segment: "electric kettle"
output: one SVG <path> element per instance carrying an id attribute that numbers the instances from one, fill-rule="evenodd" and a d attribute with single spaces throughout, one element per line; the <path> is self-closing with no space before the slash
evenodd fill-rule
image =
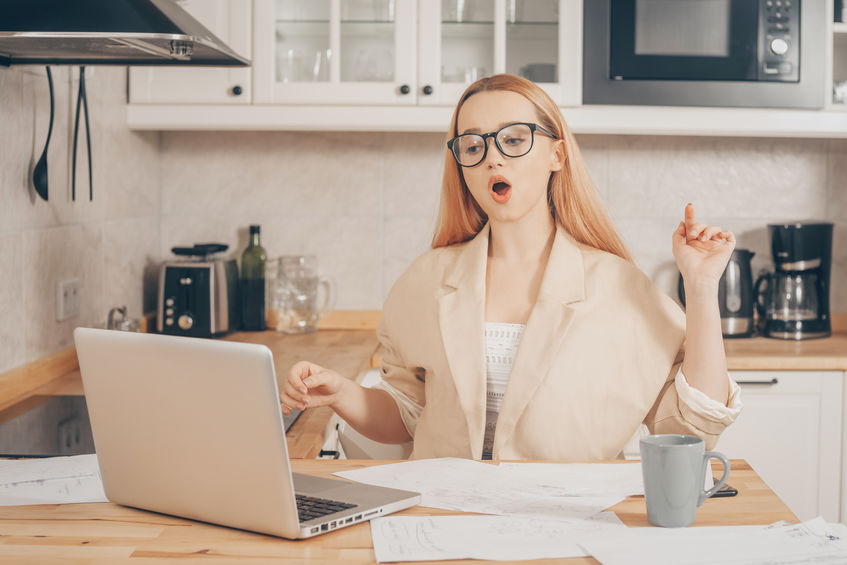
<path id="1" fill-rule="evenodd" d="M 754 298 L 751 261 L 755 253 L 745 249 L 735 249 L 731 256 L 719 282 L 718 297 L 723 337 L 748 337 L 752 335 L 754 328 L 754 310 L 756 302 Z M 678 293 L 681 303 L 685 306 L 684 285 L 681 274 L 678 281 Z"/>

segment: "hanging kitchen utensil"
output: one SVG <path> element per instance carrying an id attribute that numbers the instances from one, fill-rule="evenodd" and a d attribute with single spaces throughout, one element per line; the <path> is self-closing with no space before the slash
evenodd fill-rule
<path id="1" fill-rule="evenodd" d="M 36 164 L 33 170 L 33 184 L 36 192 L 43 200 L 48 201 L 48 176 L 47 155 L 49 144 L 51 138 L 54 115 L 54 94 L 52 76 L 50 66 L 45 66 L 48 80 L 50 97 L 50 116 L 48 132 L 43 152 Z"/>
<path id="2" fill-rule="evenodd" d="M 82 105 L 84 112 L 86 138 L 88 161 L 89 187 L 89 201 L 93 200 L 93 185 L 92 156 L 89 119 L 85 82 L 85 67 L 80 65 L 80 73 L 73 139 L 72 183 L 72 200 L 75 200 L 76 166 L 77 161 L 76 157 L 79 126 L 80 106 Z"/>

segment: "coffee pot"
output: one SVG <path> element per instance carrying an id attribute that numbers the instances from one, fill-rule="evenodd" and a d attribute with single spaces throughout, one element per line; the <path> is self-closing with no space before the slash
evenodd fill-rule
<path id="1" fill-rule="evenodd" d="M 752 335 L 754 328 L 754 309 L 755 305 L 751 265 L 751 260 L 755 253 L 746 249 L 735 249 L 730 258 L 719 282 L 718 297 L 723 337 L 748 337 Z M 678 281 L 678 294 L 681 302 L 685 305 L 684 286 L 681 274 Z"/>
<path id="2" fill-rule="evenodd" d="M 829 282 L 830 274 L 833 224 L 825 221 L 768 225 L 775 271 L 759 276 L 755 286 L 757 309 L 763 324 L 763 335 L 774 338 L 795 340 L 824 337 L 831 335 L 829 308 Z"/>

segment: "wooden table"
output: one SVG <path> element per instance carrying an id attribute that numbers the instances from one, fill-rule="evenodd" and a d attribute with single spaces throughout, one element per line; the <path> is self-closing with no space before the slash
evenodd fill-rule
<path id="1" fill-rule="evenodd" d="M 120 564 L 209 563 L 214 565 L 236 563 L 328 563 L 350 565 L 374 563 L 370 525 L 359 524 L 307 540 L 293 541 L 176 518 L 106 503 L 93 504 L 49 505 L 22 507 L 0 507 L 0 563 L 64 564 Z M 796 517 L 743 460 L 733 460 L 730 483 L 739 489 L 738 497 L 707 500 L 699 510 L 696 526 L 723 525 L 766 524 L 781 520 L 797 522 Z M 392 462 L 388 461 L 320 460 L 292 460 L 292 466 L 295 471 L 327 476 L 336 471 Z M 627 526 L 648 526 L 644 497 L 630 497 L 612 508 Z M 402 511 L 399 515 L 448 515 L 456 512 L 417 507 Z M 598 563 L 592 558 L 535 560 L 530 563 Z M 464 565 L 468 560 L 441 562 Z"/>

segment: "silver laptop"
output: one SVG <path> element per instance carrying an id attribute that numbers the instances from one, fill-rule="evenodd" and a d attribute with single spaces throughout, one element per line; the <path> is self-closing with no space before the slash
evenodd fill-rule
<path id="1" fill-rule="evenodd" d="M 419 504 L 420 494 L 291 472 L 271 350 L 262 345 L 160 335 L 78 328 L 74 336 L 104 489 L 109 500 L 123 505 L 288 538 L 307 538 Z"/>

